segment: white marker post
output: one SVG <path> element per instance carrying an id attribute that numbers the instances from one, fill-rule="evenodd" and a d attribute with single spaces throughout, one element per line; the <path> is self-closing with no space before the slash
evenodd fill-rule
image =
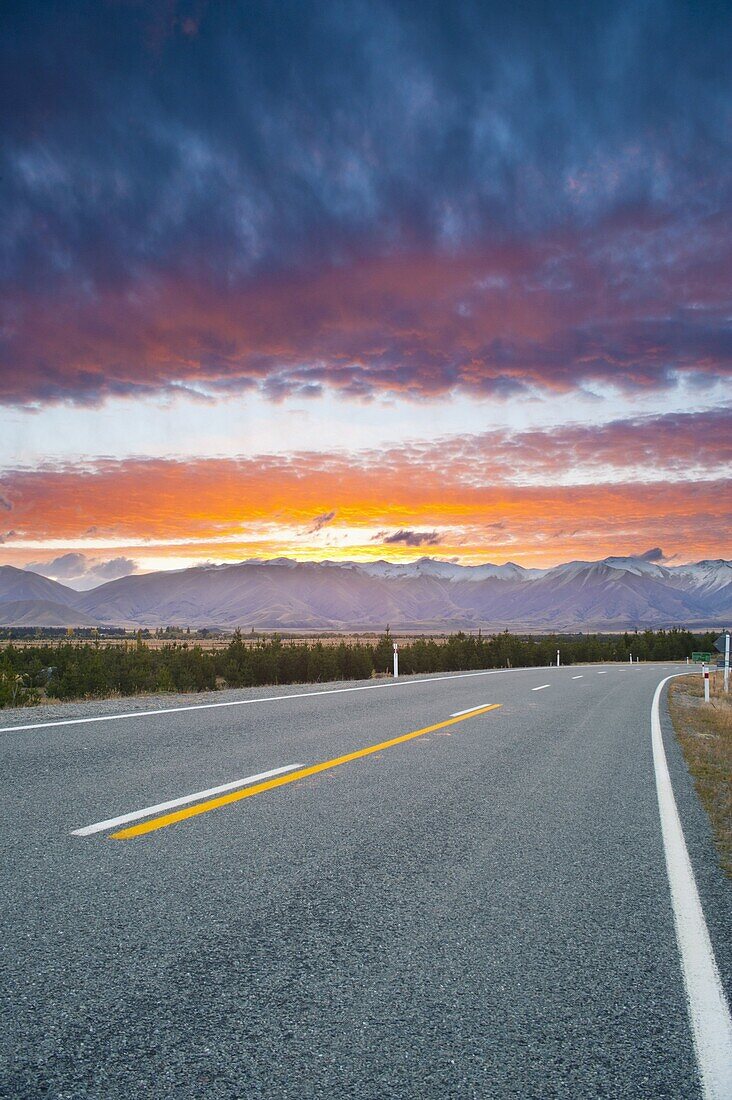
<path id="1" fill-rule="evenodd" d="M 730 632 L 727 628 L 714 642 L 714 647 L 717 652 L 724 655 L 723 676 L 723 686 L 725 694 L 729 692 L 730 643 Z"/>
<path id="2" fill-rule="evenodd" d="M 704 698 L 707 703 L 710 701 L 710 692 L 709 673 L 709 669 L 707 665 L 703 663 L 702 669 L 704 680 Z"/>
<path id="3" fill-rule="evenodd" d="M 560 652 L 558 648 L 557 652 L 556 663 L 557 667 L 561 666 L 560 665 Z"/>
<path id="4" fill-rule="evenodd" d="M 632 666 L 633 661 L 632 652 L 629 656 L 629 661 Z"/>
<path id="5" fill-rule="evenodd" d="M 395 641 L 393 644 L 393 650 L 394 654 L 393 661 L 393 675 L 395 679 L 398 678 L 399 673 L 398 656 L 398 645 Z"/>

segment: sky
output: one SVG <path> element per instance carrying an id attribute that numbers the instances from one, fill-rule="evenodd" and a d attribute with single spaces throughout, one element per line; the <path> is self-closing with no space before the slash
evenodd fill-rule
<path id="1" fill-rule="evenodd" d="M 81 588 L 134 572 L 253 558 L 410 560 L 425 554 L 466 563 L 514 561 L 527 567 L 649 551 L 670 564 L 731 555 L 732 359 L 732 10 L 727 3 L 588 3 L 278 0 L 232 5 L 193 0 L 5 2 L 0 37 L 0 563 L 28 567 Z"/>

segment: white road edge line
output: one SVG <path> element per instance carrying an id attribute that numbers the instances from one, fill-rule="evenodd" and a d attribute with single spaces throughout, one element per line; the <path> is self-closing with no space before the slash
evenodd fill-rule
<path id="1" fill-rule="evenodd" d="M 430 677 L 419 680 L 402 679 L 390 680 L 386 683 L 359 685 L 353 687 L 284 694 L 268 697 L 263 697 L 158 709 L 88 717 L 81 717 L 5 727 L 0 727 L 0 733 L 40 729 L 77 724 L 83 724 L 134 719 L 193 711 L 251 705 L 300 698 L 318 698 L 327 695 L 428 684 L 438 681 L 506 673 L 531 672 L 532 668 L 510 669 L 499 668 Z"/>
<path id="2" fill-rule="evenodd" d="M 529 666 L 525 668 L 506 669 L 500 668 L 428 677 L 418 680 L 406 679 L 391 680 L 382 684 L 369 684 L 321 691 L 293 693 L 273 696 L 193 705 L 88 717 L 81 717 L 5 727 L 0 727 L 0 733 L 41 729 L 77 724 L 83 724 L 133 719 L 207 709 L 213 709 L 257 704 L 299 698 L 316 698 L 327 695 L 370 690 L 387 689 L 433 683 L 439 681 L 489 675 L 529 672 L 534 671 L 534 667 Z"/>
<path id="3" fill-rule="evenodd" d="M 537 691 L 542 690 L 550 687 L 549 683 L 535 687 L 534 687 L 530 690 L 535 691 Z"/>
<path id="4" fill-rule="evenodd" d="M 583 678 L 583 674 L 579 674 L 581 675 L 576 675 L 571 678 L 577 680 L 575 679 Z"/>
<path id="5" fill-rule="evenodd" d="M 482 703 L 475 706 L 450 714 L 450 717 L 458 717 L 472 712 L 483 708 L 490 705 L 489 703 Z"/>
<path id="6" fill-rule="evenodd" d="M 677 673 L 664 679 L 657 685 L 651 708 L 651 725 L 654 768 L 665 855 L 677 938 L 693 1036 L 705 1100 L 728 1100 L 732 1093 L 732 1020 L 714 955 L 672 787 L 663 743 L 660 718 L 660 699 L 663 688 L 669 680 L 685 673 Z"/>
<path id="7" fill-rule="evenodd" d="M 98 833 L 128 822 L 152 815 L 189 803 L 207 798 L 240 787 L 262 781 L 274 776 L 303 767 L 303 764 L 292 764 L 259 773 L 212 788 L 187 795 L 86 826 L 72 831 L 71 835 L 84 837 Z"/>
<path id="8" fill-rule="evenodd" d="M 597 672 L 598 675 L 602 675 L 607 674 L 607 670 L 602 670 Z"/>

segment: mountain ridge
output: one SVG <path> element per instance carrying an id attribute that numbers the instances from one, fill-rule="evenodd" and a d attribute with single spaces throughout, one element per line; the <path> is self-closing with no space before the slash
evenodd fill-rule
<path id="1" fill-rule="evenodd" d="M 732 562 L 719 558 L 670 567 L 644 556 L 568 562 L 546 569 L 527 569 L 514 563 L 465 565 L 424 556 L 413 562 L 302 562 L 280 558 L 129 575 L 80 592 L 28 570 L 0 565 L 0 626 L 214 626 L 296 631 L 382 629 L 387 622 L 394 628 L 433 631 L 470 629 L 538 631 L 619 630 L 669 626 L 712 628 L 732 619 Z"/>

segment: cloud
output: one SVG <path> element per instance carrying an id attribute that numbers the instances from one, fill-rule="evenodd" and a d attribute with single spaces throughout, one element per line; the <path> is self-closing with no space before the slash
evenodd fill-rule
<path id="1" fill-rule="evenodd" d="M 666 560 L 661 548 L 654 548 L 649 550 L 638 556 L 643 560 L 650 562 L 662 562 Z"/>
<path id="2" fill-rule="evenodd" d="M 337 514 L 334 510 L 329 512 L 320 514 L 314 518 L 312 525 L 308 529 L 308 533 L 312 534 L 320 531 L 324 527 L 333 521 Z"/>
<path id="3" fill-rule="evenodd" d="M 65 580 L 80 577 L 87 572 L 88 560 L 84 554 L 78 553 L 68 553 L 46 562 L 30 562 L 24 567 L 29 570 L 57 580 Z"/>
<path id="4" fill-rule="evenodd" d="M 131 559 L 121 556 L 106 560 L 90 558 L 80 552 L 69 552 L 50 560 L 27 563 L 24 568 L 28 570 L 67 584 L 79 590 L 88 589 L 106 581 L 117 579 L 134 573 L 137 569 L 137 563 Z"/>
<path id="5" fill-rule="evenodd" d="M 628 478 L 654 476 L 660 478 L 677 477 L 714 476 L 732 460 L 732 407 L 727 406 L 698 413 L 681 413 L 620 419 L 597 425 L 565 425 L 552 429 L 531 429 L 512 433 L 495 431 L 443 442 L 454 465 L 459 463 L 467 479 L 478 462 L 491 462 L 492 476 L 501 481 L 520 480 L 528 476 L 541 481 L 559 476 L 574 477 L 591 471 L 612 469 Z"/>
<path id="6" fill-rule="evenodd" d="M 428 532 L 401 529 L 390 535 L 385 535 L 382 540 L 384 545 L 401 544 L 410 547 L 419 547 L 423 545 L 438 545 L 442 540 L 436 531 Z"/>
<path id="7" fill-rule="evenodd" d="M 0 400 L 10 404 L 69 402 L 93 405 L 109 397 L 145 397 L 194 383 L 199 394 L 223 399 L 254 388 L 271 400 L 317 396 L 327 389 L 351 400 L 393 395 L 410 399 L 436 398 L 459 391 L 504 399 L 537 391 L 565 392 L 598 384 L 632 391 L 668 387 L 684 376 L 710 380 L 728 376 L 732 368 L 732 334 L 726 310 L 732 283 L 724 271 L 732 225 L 700 228 L 694 250 L 672 271 L 656 252 L 658 235 L 673 237 L 676 228 L 640 218 L 631 233 L 610 224 L 588 231 L 441 256 L 431 252 L 359 260 L 220 286 L 198 284 L 191 276 L 160 273 L 153 282 L 76 297 L 23 295 L 23 304 L 9 311 Z M 553 286 L 551 271 L 559 256 L 567 285 Z M 604 311 L 598 315 L 596 301 L 601 294 Z"/>
<path id="8" fill-rule="evenodd" d="M 109 397 L 174 392 L 179 385 L 222 398 L 256 387 L 273 400 L 331 390 L 357 400 L 387 394 L 423 399 L 459 390 L 499 397 L 603 383 L 630 388 L 668 387 L 681 375 L 728 376 L 732 357 L 729 315 L 731 241 L 728 114 L 732 77 L 725 48 L 731 26 L 725 5 L 710 6 L 701 19 L 693 5 L 597 4 L 521 7 L 507 1 L 455 5 L 281 0 L 274 20 L 269 5 L 87 4 L 69 21 L 64 5 L 10 5 L 0 46 L 0 66 L 12 95 L 0 98 L 4 226 L 0 252 L 0 400 L 8 404 L 97 403 Z"/>
<path id="9" fill-rule="evenodd" d="M 278 555 L 295 545 L 318 554 L 323 545 L 303 526 L 303 516 L 323 517 L 335 512 L 328 525 L 340 548 L 355 544 L 361 531 L 365 546 L 389 545 L 396 555 L 416 545 L 440 545 L 444 554 L 509 551 L 516 557 L 533 545 L 565 557 L 602 557 L 624 546 L 663 547 L 668 555 L 724 556 L 729 546 L 730 486 L 723 474 L 732 459 L 731 409 L 618 420 L 605 424 L 510 432 L 503 430 L 414 441 L 394 448 L 341 452 L 308 451 L 238 458 L 101 460 L 78 467 L 51 465 L 3 472 L 3 487 L 17 503 L 13 514 L 18 548 L 3 548 L 4 560 L 17 560 L 25 544 L 53 542 L 74 551 L 84 550 L 89 526 L 96 528 L 93 550 L 101 540 L 117 554 L 137 558 L 139 545 L 157 544 L 165 554 L 176 542 L 194 546 L 193 557 L 214 558 L 216 543 L 242 547 L 242 556 L 260 555 L 258 539 Z"/>
<path id="10" fill-rule="evenodd" d="M 109 580 L 118 579 L 133 573 L 137 570 L 137 566 L 136 562 L 123 556 L 119 556 L 105 561 L 97 561 L 88 569 L 88 574 L 106 581 Z"/>
<path id="11" fill-rule="evenodd" d="M 13 505 L 11 501 L 7 499 L 4 495 L 0 494 L 0 508 L 6 511 L 10 511 L 13 509 Z"/>

